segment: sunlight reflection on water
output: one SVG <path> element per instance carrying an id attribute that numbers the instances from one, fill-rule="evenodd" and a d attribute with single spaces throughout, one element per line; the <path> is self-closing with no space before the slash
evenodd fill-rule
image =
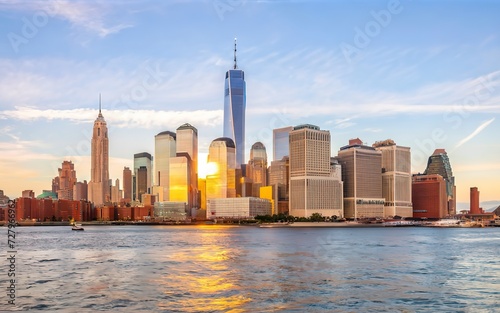
<path id="1" fill-rule="evenodd" d="M 350 311 L 407 312 L 422 311 L 491 312 L 495 310 L 500 288 L 499 275 L 500 265 L 498 261 L 500 237 L 499 229 L 439 229 L 417 228 L 391 229 L 264 229 L 250 227 L 203 226 L 198 227 L 88 226 L 83 233 L 68 232 L 67 228 L 53 227 L 42 228 L 26 227 L 19 230 L 19 260 L 18 309 L 70 312 L 82 307 L 91 311 L 212 312 L 342 312 Z"/>

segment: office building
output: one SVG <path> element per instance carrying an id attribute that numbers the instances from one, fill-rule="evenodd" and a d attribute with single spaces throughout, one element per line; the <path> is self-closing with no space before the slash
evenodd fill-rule
<path id="1" fill-rule="evenodd" d="M 187 200 L 188 209 L 190 210 L 199 206 L 198 187 L 198 132 L 196 128 L 190 124 L 186 123 L 177 128 L 176 133 L 177 138 L 176 141 L 176 158 L 182 158 L 182 163 L 184 163 L 187 170 L 186 176 L 187 190 Z M 171 199 L 172 202 L 177 200 Z M 177 165 L 179 165 L 179 161 L 177 161 Z"/>
<path id="2" fill-rule="evenodd" d="M 456 192 L 455 179 L 453 175 L 451 165 L 447 153 L 444 149 L 436 149 L 433 154 L 429 157 L 427 167 L 423 174 L 427 175 L 434 174 L 438 174 L 442 176 L 446 183 L 446 189 L 448 201 L 448 215 L 452 215 L 456 214 Z"/>
<path id="3" fill-rule="evenodd" d="M 225 137 L 221 137 L 212 141 L 209 148 L 208 163 L 210 165 L 214 168 L 214 172 L 207 175 L 206 180 L 206 196 L 207 200 L 215 198 L 227 198 L 236 197 L 236 149 L 233 140 Z"/>
<path id="4" fill-rule="evenodd" d="M 271 215 L 272 212 L 270 200 L 252 197 L 240 197 L 236 198 L 229 198 L 207 199 L 207 219 L 215 219 L 219 218 L 228 219 L 248 219 L 253 218 L 258 215 Z"/>
<path id="5" fill-rule="evenodd" d="M 154 167 L 155 175 L 154 182 L 155 190 L 152 192 L 159 195 L 159 201 L 169 201 L 169 187 L 170 175 L 169 171 L 170 167 L 170 158 L 176 157 L 176 134 L 170 131 L 163 131 L 155 136 L 155 148 Z"/>
<path id="6" fill-rule="evenodd" d="M 130 203 L 132 200 L 132 172 L 129 167 L 124 167 L 123 174 L 123 198 L 125 203 Z"/>
<path id="7" fill-rule="evenodd" d="M 94 123 L 91 144 L 91 178 L 88 184 L 88 195 L 89 201 L 93 203 L 96 207 L 103 206 L 106 202 L 110 201 L 109 184 L 109 147 L 108 130 L 106 122 L 101 112 L 101 102 L 99 98 L 99 113 L 97 118 Z"/>
<path id="8" fill-rule="evenodd" d="M 234 143 L 236 151 L 236 165 L 239 169 L 243 163 L 244 165 L 245 155 L 245 121 L 246 99 L 246 84 L 243 70 L 238 69 L 236 57 L 236 40 L 235 38 L 234 49 L 234 62 L 233 69 L 228 70 L 225 75 L 224 100 L 224 127 L 223 136 L 232 139 Z"/>
<path id="9" fill-rule="evenodd" d="M 278 161 L 283 159 L 284 157 L 289 156 L 289 134 L 293 129 L 292 125 L 287 127 L 279 128 L 273 130 L 273 161 Z"/>
<path id="10" fill-rule="evenodd" d="M 344 213 L 346 218 L 366 218 L 383 217 L 385 200 L 382 196 L 382 152 L 376 150 L 372 147 L 364 145 L 360 138 L 349 140 L 349 145 L 341 147 L 338 153 L 338 159 L 342 167 L 342 176 L 344 192 Z"/>
<path id="11" fill-rule="evenodd" d="M 376 142 L 373 146 L 375 149 L 382 152 L 382 197 L 385 198 L 384 211 L 384 217 L 392 217 L 396 216 L 405 217 L 413 217 L 413 211 L 411 197 L 412 184 L 411 167 L 411 155 L 410 148 L 396 145 L 393 140 L 388 140 Z"/>
<path id="12" fill-rule="evenodd" d="M 412 190 L 413 212 L 413 217 L 420 218 L 443 218 L 447 216 L 448 212 L 448 200 L 446 188 L 447 181 L 439 174 L 431 174 L 427 175 L 414 175 L 412 179 Z"/>
<path id="13" fill-rule="evenodd" d="M 73 193 L 74 187 L 77 181 L 76 172 L 74 168 L 74 164 L 70 161 L 63 161 L 62 167 L 58 169 L 59 175 L 59 183 L 57 192 L 58 196 L 58 199 L 63 200 L 73 200 Z"/>
<path id="14" fill-rule="evenodd" d="M 153 160 L 152 155 L 146 152 L 134 154 L 134 174 L 132 184 L 133 200 L 140 202 L 141 200 L 141 195 L 145 193 L 150 193 L 152 188 L 152 162 Z M 139 179 L 139 169 L 141 169 L 141 176 Z"/>
<path id="15" fill-rule="evenodd" d="M 88 185 L 86 180 L 82 181 L 84 182 L 76 182 L 76 183 L 73 188 L 73 199 L 71 200 L 79 201 L 84 200 L 82 201 L 87 201 L 88 199 Z"/>
<path id="16" fill-rule="evenodd" d="M 289 137 L 290 157 L 289 155 L 290 169 L 290 180 L 289 211 L 290 215 L 298 217 L 308 217 L 315 213 L 319 213 L 323 216 L 343 216 L 343 207 L 342 182 L 331 175 L 331 167 L 330 160 L 331 156 L 330 147 L 330 132 L 313 125 L 307 124 L 297 126 L 290 132 Z"/>
<path id="17" fill-rule="evenodd" d="M 267 155 L 265 146 L 261 142 L 257 142 L 252 145 L 250 152 L 250 158 L 246 167 L 246 177 L 249 178 L 252 185 L 252 191 L 251 196 L 255 197 L 259 197 L 260 187 L 267 186 Z"/>

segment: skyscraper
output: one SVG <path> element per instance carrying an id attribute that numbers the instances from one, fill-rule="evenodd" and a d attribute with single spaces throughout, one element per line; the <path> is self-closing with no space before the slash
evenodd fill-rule
<path id="1" fill-rule="evenodd" d="M 447 153 L 444 149 L 436 149 L 433 154 L 429 157 L 427 167 L 424 173 L 425 175 L 434 174 L 438 174 L 442 176 L 446 182 L 446 189 L 448 200 L 448 214 L 452 215 L 456 213 L 456 192 L 455 179 L 453 175 L 450 162 Z"/>
<path id="2" fill-rule="evenodd" d="M 143 152 L 141 153 L 134 154 L 134 175 L 132 185 L 133 196 L 133 200 L 138 201 L 142 201 L 141 195 L 145 193 L 150 193 L 152 185 L 152 163 L 153 159 L 150 153 Z M 139 180 L 139 169 L 141 169 L 141 176 Z M 140 168 L 143 167 L 143 169 Z"/>
<path id="3" fill-rule="evenodd" d="M 94 123 L 92 140 L 91 141 L 91 179 L 88 185 L 89 192 L 88 193 L 89 201 L 94 203 L 95 206 L 101 206 L 110 201 L 109 184 L 109 145 L 107 124 L 101 112 L 101 102 L 99 98 L 99 113 L 97 118 Z"/>
<path id="4" fill-rule="evenodd" d="M 342 183 L 332 174 L 330 144 L 330 132 L 313 125 L 306 124 L 294 127 L 289 136 L 290 152 L 290 190 L 289 201 L 290 215 L 301 217 L 308 217 L 315 213 L 319 213 L 325 216 L 343 216 L 343 206 Z"/>
<path id="5" fill-rule="evenodd" d="M 63 161 L 62 167 L 58 169 L 59 173 L 59 184 L 57 192 L 59 200 L 73 200 L 73 189 L 77 181 L 76 175 L 76 171 L 74 169 L 74 164 L 70 161 Z"/>
<path id="6" fill-rule="evenodd" d="M 236 53 L 236 40 L 235 38 L 234 51 L 234 64 L 233 69 L 227 71 L 225 77 L 224 102 L 224 129 L 223 136 L 232 139 L 236 148 L 236 164 L 239 169 L 244 162 L 245 158 L 245 121 L 246 99 L 246 85 L 243 71 L 237 68 Z"/>
<path id="7" fill-rule="evenodd" d="M 159 196 L 159 201 L 169 201 L 169 186 L 170 176 L 169 172 L 170 164 L 170 158 L 175 157 L 176 155 L 176 134 L 170 131 L 163 131 L 155 136 L 155 151 L 154 164 L 155 177 L 154 179 L 155 191 Z"/>
<path id="8" fill-rule="evenodd" d="M 282 158 L 289 155 L 289 133 L 293 130 L 293 126 L 283 127 L 284 128 L 273 129 L 273 161 L 278 161 L 284 159 Z"/>
<path id="9" fill-rule="evenodd" d="M 169 201 L 185 202 L 188 209 L 188 215 L 191 215 L 191 210 L 199 206 L 198 202 L 198 173 L 197 169 L 198 165 L 198 132 L 195 127 L 187 123 L 177 127 L 176 134 L 176 155 L 170 158 L 170 168 L 169 176 L 170 180 L 169 187 Z"/>
<path id="10" fill-rule="evenodd" d="M 123 174 L 123 196 L 124 200 L 126 203 L 130 203 L 132 199 L 132 172 L 129 167 L 124 167 Z"/>
<path id="11" fill-rule="evenodd" d="M 338 155 L 338 159 L 342 167 L 342 176 L 344 184 L 344 212 L 346 218 L 358 218 L 383 217 L 385 200 L 382 196 L 382 177 L 381 173 L 382 159 L 382 153 L 369 146 L 364 145 L 360 139 L 356 138 L 349 141 L 349 145 L 340 148 Z"/>
<path id="12" fill-rule="evenodd" d="M 411 170 L 411 155 L 409 147 L 397 146 L 393 140 L 388 140 L 376 142 L 373 146 L 375 149 L 382 152 L 382 194 L 385 199 L 384 212 L 384 217 L 390 216 L 413 217 L 413 210 L 411 200 L 412 181 Z"/>
<path id="13" fill-rule="evenodd" d="M 236 197 L 236 149 L 233 140 L 225 137 L 221 137 L 212 141 L 209 148 L 208 163 L 210 165 L 214 168 L 213 172 L 208 174 L 206 178 L 206 200 L 217 198 L 227 198 Z"/>
<path id="14" fill-rule="evenodd" d="M 252 145 L 250 152 L 250 157 L 247 167 L 246 165 L 247 177 L 251 179 L 252 187 L 252 197 L 259 197 L 259 193 L 260 187 L 267 186 L 267 155 L 265 146 L 261 142 L 257 142 Z"/>

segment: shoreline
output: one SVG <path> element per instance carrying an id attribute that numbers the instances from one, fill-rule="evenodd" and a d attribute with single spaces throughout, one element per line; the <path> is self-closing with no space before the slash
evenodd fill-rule
<path id="1" fill-rule="evenodd" d="M 121 221 L 86 221 L 77 223 L 82 226 L 124 226 L 128 225 L 137 226 L 239 226 L 265 228 L 379 228 L 422 227 L 445 228 L 466 228 L 495 227 L 500 225 L 485 223 L 484 225 L 472 224 L 467 225 L 465 224 L 433 224 L 411 223 L 402 224 L 386 223 L 360 223 L 351 221 L 347 222 L 308 222 L 280 223 L 214 223 L 210 221 L 182 222 L 143 222 Z M 16 223 L 16 227 L 35 227 L 62 226 L 68 227 L 73 225 L 67 221 L 61 222 L 30 222 L 24 221 Z M 7 226 L 7 222 L 0 221 L 0 227 Z"/>

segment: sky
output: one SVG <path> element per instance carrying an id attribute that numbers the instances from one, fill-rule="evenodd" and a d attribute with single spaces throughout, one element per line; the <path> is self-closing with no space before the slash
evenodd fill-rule
<path id="1" fill-rule="evenodd" d="M 309 123 L 331 132 L 333 157 L 350 139 L 358 137 L 369 146 L 378 140 L 392 139 L 399 145 L 412 148 L 412 172 L 424 172 L 428 158 L 436 148 L 444 148 L 448 153 L 457 187 L 457 200 L 467 210 L 470 187 L 478 186 L 483 207 L 488 208 L 500 202 L 500 118 L 500 1 L 412 1 L 408 0 L 360 1 L 243 0 L 153 1 L 0 1 L 0 188 L 11 198 L 20 196 L 22 190 L 31 189 L 38 195 L 45 189 L 51 189 L 51 181 L 64 159 L 73 161 L 79 182 L 90 178 L 90 141 L 93 123 L 98 113 L 99 93 L 102 97 L 102 113 L 108 124 L 110 148 L 110 178 L 122 180 L 123 166 L 133 167 L 133 154 L 143 152 L 154 154 L 154 136 L 161 131 L 172 130 L 187 122 L 198 128 L 201 175 L 211 140 L 222 136 L 224 75 L 233 65 L 234 37 L 238 43 L 238 67 L 245 71 L 247 94 L 246 123 L 246 156 L 253 142 L 261 141 L 266 145 L 269 161 L 272 157 L 272 129 Z"/>

